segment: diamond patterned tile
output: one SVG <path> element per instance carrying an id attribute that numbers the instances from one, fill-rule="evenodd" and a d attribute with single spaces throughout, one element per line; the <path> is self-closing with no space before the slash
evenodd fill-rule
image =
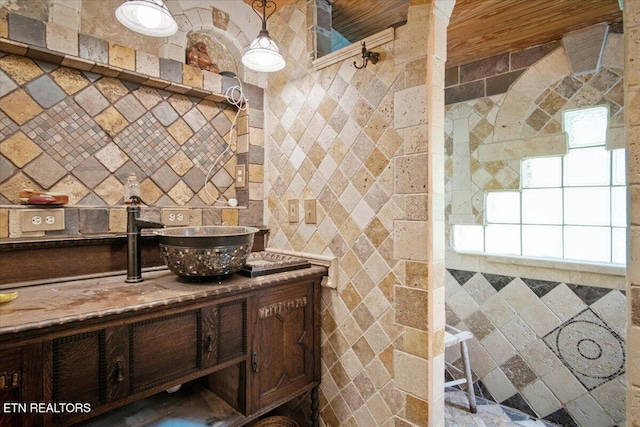
<path id="1" fill-rule="evenodd" d="M 26 85 L 25 89 L 40 106 L 44 108 L 49 108 L 59 102 L 67 96 L 60 88 L 48 75 L 44 75 Z"/>
<path id="2" fill-rule="evenodd" d="M 566 284 L 586 305 L 590 305 L 594 303 L 607 294 L 612 291 L 611 289 L 586 286 L 576 285 Z"/>
<path id="3" fill-rule="evenodd" d="M 86 186 L 90 188 L 94 188 L 108 176 L 109 176 L 109 171 L 94 157 L 90 157 L 73 169 L 72 173 Z"/>
<path id="4" fill-rule="evenodd" d="M 561 283 L 548 281 L 530 279 L 526 278 L 522 278 L 523 282 L 540 298 L 544 297 L 548 292 L 552 291 L 552 290 Z"/>
<path id="5" fill-rule="evenodd" d="M 163 163 L 176 154 L 178 150 L 175 146 L 173 140 L 167 131 L 149 111 L 146 114 L 122 131 L 113 139 L 114 143 L 128 155 L 142 170 L 145 174 L 149 176 L 157 169 L 157 165 Z"/>
<path id="6" fill-rule="evenodd" d="M 54 160 L 60 164 L 64 164 L 67 169 L 71 170 L 93 154 L 107 142 L 108 136 L 91 118 L 82 108 L 71 99 L 67 98 L 44 113 L 23 127 L 23 131 L 46 152 L 50 154 Z"/>
<path id="7" fill-rule="evenodd" d="M 52 157 L 45 153 L 43 153 L 24 168 L 23 171 L 37 182 L 41 186 L 46 189 L 48 189 L 66 174 L 67 170 L 58 164 Z"/>

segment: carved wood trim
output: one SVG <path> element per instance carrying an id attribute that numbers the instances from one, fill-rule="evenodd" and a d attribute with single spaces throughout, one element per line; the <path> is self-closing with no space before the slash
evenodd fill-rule
<path id="1" fill-rule="evenodd" d="M 266 306 L 260 307 L 258 315 L 260 319 L 269 318 L 267 317 L 275 316 L 283 312 L 305 307 L 307 306 L 307 297 L 306 296 L 297 298 L 272 304 Z"/>

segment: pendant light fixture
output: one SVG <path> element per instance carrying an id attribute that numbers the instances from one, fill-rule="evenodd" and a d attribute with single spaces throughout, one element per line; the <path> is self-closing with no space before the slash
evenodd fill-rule
<path id="1" fill-rule="evenodd" d="M 162 0 L 127 0 L 118 7 L 115 13 L 116 17 L 121 24 L 134 31 L 148 36 L 159 37 L 168 37 L 176 33 L 178 28 L 177 24 L 166 6 Z"/>
<path id="2" fill-rule="evenodd" d="M 267 19 L 276 11 L 276 4 L 271 0 L 254 0 L 252 3 L 252 8 L 257 15 L 260 16 L 262 23 L 262 28 L 257 38 L 253 41 L 248 49 L 244 54 L 242 58 L 242 62 L 246 67 L 255 71 L 266 72 L 273 72 L 278 71 L 284 68 L 286 63 L 276 44 L 271 38 L 267 30 L 266 23 Z M 267 10 L 271 10 L 269 14 L 267 16 Z M 262 13 L 257 12 L 261 9 Z"/>

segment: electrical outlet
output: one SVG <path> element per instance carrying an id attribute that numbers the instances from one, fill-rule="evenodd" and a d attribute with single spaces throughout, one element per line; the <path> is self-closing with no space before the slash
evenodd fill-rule
<path id="1" fill-rule="evenodd" d="M 161 211 L 161 222 L 166 226 L 185 226 L 189 225 L 189 209 L 173 208 L 163 208 Z"/>
<path id="2" fill-rule="evenodd" d="M 21 224 L 21 228 L 23 232 L 43 231 L 64 230 L 65 226 L 64 209 L 28 209 L 22 211 Z"/>
<path id="3" fill-rule="evenodd" d="M 316 200 L 314 199 L 308 199 L 304 201 L 305 217 L 305 223 L 310 224 L 315 224 L 317 220 L 316 209 Z"/>
<path id="4" fill-rule="evenodd" d="M 299 207 L 298 200 L 292 199 L 288 201 L 288 219 L 289 223 L 297 223 L 299 220 Z"/>
<path id="5" fill-rule="evenodd" d="M 235 187 L 239 188 L 241 187 L 245 187 L 246 185 L 246 169 L 245 165 L 236 165 Z"/>

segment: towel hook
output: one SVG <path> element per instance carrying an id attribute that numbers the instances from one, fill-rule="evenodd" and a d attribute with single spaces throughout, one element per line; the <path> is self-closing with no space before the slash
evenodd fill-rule
<path id="1" fill-rule="evenodd" d="M 367 50 L 366 45 L 364 41 L 362 41 L 362 50 L 361 48 L 362 63 L 359 67 L 354 60 L 354 68 L 359 69 L 366 68 L 368 62 L 375 64 L 379 61 L 380 57 L 380 53 Z"/>

